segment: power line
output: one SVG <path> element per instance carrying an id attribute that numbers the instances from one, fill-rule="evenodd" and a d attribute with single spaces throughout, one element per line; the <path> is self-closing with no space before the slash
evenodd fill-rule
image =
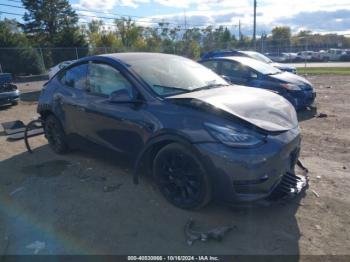
<path id="1" fill-rule="evenodd" d="M 174 25 L 178 26 L 182 26 L 182 24 L 177 22 L 168 22 L 171 21 L 176 21 L 174 20 L 164 21 L 164 18 L 156 18 L 141 16 L 130 15 L 114 13 L 99 11 L 93 11 L 86 9 L 72 8 L 76 11 L 81 12 L 89 12 L 98 13 L 117 16 L 124 17 L 142 18 L 140 19 L 135 20 L 135 22 L 153 24 L 157 24 L 161 23 Z M 110 17 L 100 16 L 96 16 L 83 14 L 79 14 L 77 15 L 81 16 L 104 19 L 117 19 L 121 20 L 121 18 Z M 189 26 L 196 27 L 200 27 L 209 26 L 209 24 L 208 23 L 204 24 L 189 24 L 186 20 L 186 25 Z M 0 5 L 5 6 L 21 9 L 27 9 L 22 6 L 18 6 L 6 4 L 0 4 Z M 227 23 L 228 24 L 223 23 L 222 22 L 221 26 L 236 26 L 238 25 L 234 25 Z M 8 0 L 6 1 L 22 3 L 21 1 L 15 0 Z M 150 21 L 140 20 L 142 19 L 143 19 L 150 19 L 154 21 Z M 158 22 L 155 20 L 159 20 Z"/>
<path id="2" fill-rule="evenodd" d="M 147 29 L 153 28 L 151 29 L 176 29 L 174 28 L 158 27 L 149 27 L 141 26 L 137 26 L 135 27 Z M 21 14 L 9 12 L 0 11 L 0 13 L 12 15 L 17 16 L 22 16 L 20 17 L 24 16 Z M 187 31 L 195 29 L 199 29 L 197 28 L 190 28 L 184 29 L 180 28 L 176 28 L 177 30 L 182 31 Z M 104 23 L 104 25 L 116 27 L 118 26 L 116 24 Z M 89 24 L 89 22 L 80 21 L 77 23 L 85 24 Z"/>

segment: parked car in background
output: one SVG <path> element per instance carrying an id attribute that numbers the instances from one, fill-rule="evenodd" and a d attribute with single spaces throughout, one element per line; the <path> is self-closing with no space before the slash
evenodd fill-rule
<path id="1" fill-rule="evenodd" d="M 266 56 L 273 61 L 276 62 L 283 63 L 288 61 L 285 60 L 287 60 L 286 56 L 282 53 L 276 52 L 268 52 L 270 53 L 265 53 Z"/>
<path id="2" fill-rule="evenodd" d="M 9 73 L 0 73 L 0 105 L 4 105 L 9 104 L 16 105 L 18 102 L 20 98 L 20 92 L 15 84 L 12 83 L 13 79 L 12 80 L 12 75 Z"/>
<path id="3" fill-rule="evenodd" d="M 296 57 L 295 60 L 297 62 L 311 62 L 315 61 L 316 56 L 316 52 L 310 51 L 300 51 L 302 52 L 298 52 Z"/>
<path id="4" fill-rule="evenodd" d="M 296 67 L 290 66 L 285 64 L 279 63 L 273 61 L 269 58 L 262 54 L 258 52 L 252 51 L 240 51 L 245 54 L 249 57 L 257 60 L 268 64 L 283 71 L 284 71 L 296 74 L 297 72 Z M 286 54 L 282 54 L 284 55 L 287 57 L 288 57 L 290 56 Z M 286 58 L 286 61 L 284 62 L 288 62 L 288 58 Z"/>
<path id="5" fill-rule="evenodd" d="M 49 79 L 50 79 L 60 70 L 73 63 L 76 60 L 67 60 L 69 61 L 64 61 L 60 63 L 55 66 L 50 68 L 48 73 L 49 75 Z"/>
<path id="6" fill-rule="evenodd" d="M 317 52 L 315 52 L 314 57 L 315 57 L 317 61 L 325 62 L 329 61 L 329 59 L 328 52 L 325 50 L 321 50 Z"/>
<path id="7" fill-rule="evenodd" d="M 230 203 L 241 201 L 253 201 L 278 195 L 280 197 L 298 193 L 307 182 L 294 174 L 294 167 L 297 161 L 300 149 L 300 134 L 296 112 L 289 102 L 275 93 L 264 90 L 230 85 L 222 78 L 207 68 L 189 59 L 173 55 L 154 53 L 122 53 L 88 57 L 81 59 L 61 70 L 45 85 L 39 99 L 38 110 L 44 122 L 45 134 L 52 149 L 58 153 L 63 153 L 73 146 L 81 145 L 83 140 L 90 145 L 97 145 L 109 148 L 117 154 L 124 153 L 134 161 L 135 178 L 140 169 L 145 173 L 150 172 L 164 197 L 177 207 L 190 209 L 204 207 L 212 198 Z"/>
<path id="8" fill-rule="evenodd" d="M 329 49 L 327 52 L 326 56 L 329 61 L 340 61 L 341 57 L 343 54 L 344 50 L 342 49 Z"/>
<path id="9" fill-rule="evenodd" d="M 296 73 L 297 71 L 295 67 L 279 63 L 276 63 L 266 56 L 258 52 L 254 51 L 250 51 L 230 50 L 225 50 L 223 51 L 214 51 L 206 53 L 202 55 L 201 59 L 208 59 L 216 57 L 233 56 L 238 56 L 249 57 L 265 63 L 267 63 L 283 71 L 291 72 L 292 73 Z"/>
<path id="10" fill-rule="evenodd" d="M 316 94 L 311 83 L 302 77 L 288 72 L 284 72 L 268 64 L 245 57 L 216 57 L 218 58 L 207 59 L 203 59 L 198 62 L 206 66 L 229 81 L 234 84 L 260 88 L 272 91 L 279 94 L 285 98 L 298 110 L 303 109 L 313 104 Z"/>
<path id="11" fill-rule="evenodd" d="M 295 58 L 297 57 L 297 53 L 287 52 L 283 52 L 282 54 L 285 58 L 285 62 L 295 62 Z"/>
<path id="12" fill-rule="evenodd" d="M 340 61 L 350 61 L 350 50 L 347 50 L 343 51 L 343 52 L 340 58 Z"/>

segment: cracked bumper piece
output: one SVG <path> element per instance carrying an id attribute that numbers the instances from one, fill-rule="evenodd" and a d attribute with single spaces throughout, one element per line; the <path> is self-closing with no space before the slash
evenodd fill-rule
<path id="1" fill-rule="evenodd" d="M 18 90 L 14 90 L 16 91 L 5 92 L 1 92 L 0 95 L 0 103 L 1 105 L 10 103 L 19 101 L 19 96 L 20 94 Z"/>
<path id="2" fill-rule="evenodd" d="M 256 148 L 248 149 L 236 148 L 232 148 L 219 143 L 202 143 L 196 145 L 203 157 L 203 162 L 207 169 L 213 185 L 214 196 L 221 201 L 234 203 L 238 202 L 255 201 L 272 197 L 292 196 L 298 194 L 307 184 L 306 178 L 294 175 L 294 169 L 299 156 L 300 146 L 300 138 L 299 129 L 297 128 L 278 135 L 268 135 L 266 143 Z"/>

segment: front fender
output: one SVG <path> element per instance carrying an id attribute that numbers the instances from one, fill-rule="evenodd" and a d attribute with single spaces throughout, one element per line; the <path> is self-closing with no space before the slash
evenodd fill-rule
<path id="1" fill-rule="evenodd" d="M 174 130 L 170 132 L 165 130 L 164 130 L 154 135 L 151 139 L 148 140 L 148 141 L 140 152 L 137 156 L 134 163 L 133 172 L 133 181 L 135 185 L 139 183 L 138 177 L 140 168 L 143 163 L 150 164 L 158 149 L 159 149 L 167 144 L 175 142 L 176 143 L 180 143 L 184 145 L 191 146 L 192 142 L 189 137 L 185 134 L 178 132 Z"/>

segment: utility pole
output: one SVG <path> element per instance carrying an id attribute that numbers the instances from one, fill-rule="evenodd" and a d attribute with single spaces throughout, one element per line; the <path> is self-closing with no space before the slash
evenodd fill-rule
<path id="1" fill-rule="evenodd" d="M 184 8 L 184 26 L 185 32 L 184 32 L 186 40 L 187 40 L 187 22 L 186 11 Z"/>
<path id="2" fill-rule="evenodd" d="M 256 51 L 256 14 L 257 2 L 258 1 L 254 0 L 254 18 L 253 33 L 253 42 L 254 48 Z"/>
<path id="3" fill-rule="evenodd" d="M 242 39 L 241 26 L 241 20 L 239 20 L 239 41 L 243 40 Z"/>

